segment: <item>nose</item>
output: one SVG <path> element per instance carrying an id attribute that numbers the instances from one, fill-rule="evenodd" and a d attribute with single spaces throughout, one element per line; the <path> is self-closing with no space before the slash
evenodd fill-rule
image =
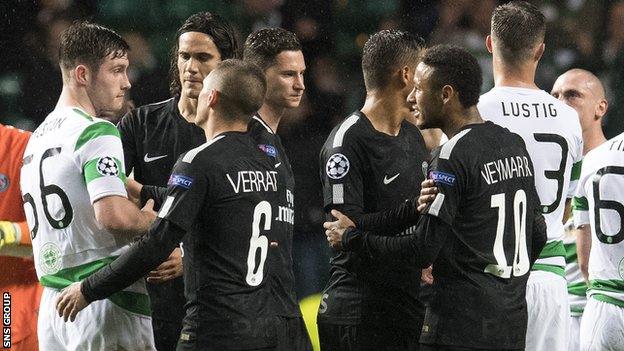
<path id="1" fill-rule="evenodd" d="M 128 74 L 124 74 L 124 78 L 122 82 L 122 90 L 129 90 L 131 88 L 131 84 L 127 75 Z"/>
<path id="2" fill-rule="evenodd" d="M 197 60 L 192 57 L 187 61 L 186 66 L 186 71 L 193 74 L 199 72 L 198 66 L 199 64 Z"/>
<path id="3" fill-rule="evenodd" d="M 296 90 L 305 90 L 305 87 L 304 78 L 303 74 L 298 74 L 295 80 L 293 88 Z"/>

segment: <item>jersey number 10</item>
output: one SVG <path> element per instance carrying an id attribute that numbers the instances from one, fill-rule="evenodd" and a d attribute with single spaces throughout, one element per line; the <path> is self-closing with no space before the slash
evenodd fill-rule
<path id="1" fill-rule="evenodd" d="M 490 264 L 485 268 L 485 272 L 489 273 L 502 278 L 510 278 L 512 274 L 515 276 L 521 276 L 527 273 L 530 268 L 526 239 L 526 222 L 527 202 L 526 193 L 522 190 L 518 190 L 514 196 L 513 205 L 514 231 L 515 236 L 514 255 L 512 266 L 508 266 L 503 242 L 504 238 L 506 213 L 505 198 L 505 193 L 491 195 L 491 208 L 498 208 L 498 219 L 496 236 L 493 249 L 493 253 L 496 260 L 497 264 Z"/>

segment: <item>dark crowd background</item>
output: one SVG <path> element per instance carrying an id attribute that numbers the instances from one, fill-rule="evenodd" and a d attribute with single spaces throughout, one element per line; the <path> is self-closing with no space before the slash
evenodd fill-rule
<path id="1" fill-rule="evenodd" d="M 502 1 L 489 0 L 221 0 L 71 0 L 5 1 L 0 2 L 0 122 L 32 131 L 53 110 L 62 85 L 58 61 L 59 34 L 75 19 L 88 19 L 116 29 L 131 45 L 129 75 L 132 86 L 127 108 L 167 100 L 171 51 L 176 30 L 189 15 L 199 11 L 209 11 L 220 14 L 236 27 L 242 42 L 251 31 L 265 27 L 283 27 L 296 33 L 302 44 L 307 66 L 305 95 L 300 107 L 292 111 L 284 118 L 279 130 L 289 154 L 296 180 L 294 261 L 296 265 L 297 291 L 300 298 L 319 292 L 323 287 L 328 275 L 330 254 L 321 225 L 324 218 L 318 167 L 318 152 L 331 129 L 350 112 L 360 107 L 365 96 L 360 64 L 361 50 L 369 35 L 381 29 L 403 29 L 421 35 L 428 45 L 450 43 L 463 46 L 477 56 L 484 73 L 484 93 L 493 86 L 491 59 L 485 48 L 484 39 L 489 32 L 491 11 Z M 585 68 L 597 74 L 606 85 L 610 105 L 604 127 L 606 136 L 613 137 L 624 130 L 624 1 L 594 0 L 547 0 L 534 2 L 546 16 L 548 23 L 545 54 L 538 69 L 537 84 L 549 92 L 557 76 L 572 67 Z"/>

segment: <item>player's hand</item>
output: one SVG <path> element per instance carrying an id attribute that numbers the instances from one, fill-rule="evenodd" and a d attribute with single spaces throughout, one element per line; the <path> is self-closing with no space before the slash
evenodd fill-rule
<path id="1" fill-rule="evenodd" d="M 0 221 L 0 249 L 5 245 L 11 245 L 17 243 L 17 232 L 15 226 L 12 222 L 6 221 Z"/>
<path id="2" fill-rule="evenodd" d="M 146 202 L 145 206 L 141 209 L 142 213 L 150 219 L 150 222 L 153 222 L 157 216 L 157 212 L 154 211 L 154 199 L 150 199 Z"/>
<path id="3" fill-rule="evenodd" d="M 421 184 L 421 190 L 420 195 L 418 199 L 418 205 L 417 209 L 419 213 L 422 213 L 430 203 L 434 200 L 438 190 L 433 179 L 425 179 Z"/>
<path id="4" fill-rule="evenodd" d="M 421 281 L 425 283 L 430 285 L 433 284 L 434 280 L 434 278 L 432 272 L 432 266 L 427 267 L 429 268 L 422 269 L 421 277 Z"/>
<path id="5" fill-rule="evenodd" d="M 175 248 L 167 260 L 154 270 L 150 272 L 147 278 L 147 282 L 156 284 L 163 283 L 183 275 L 183 264 L 181 250 L 180 248 Z"/>
<path id="6" fill-rule="evenodd" d="M 56 307 L 59 317 L 63 318 L 65 322 L 69 321 L 73 322 L 75 320 L 77 313 L 86 308 L 89 304 L 81 293 L 81 282 L 76 282 L 61 291 L 61 293 L 57 299 Z"/>
<path id="7" fill-rule="evenodd" d="M 140 207 L 140 193 L 143 186 L 142 184 L 131 178 L 127 179 L 126 187 L 129 200 L 130 200 L 134 203 L 139 207 Z"/>
<path id="8" fill-rule="evenodd" d="M 342 249 L 342 238 L 345 231 L 350 227 L 355 227 L 354 222 L 349 218 L 340 212 L 336 210 L 332 210 L 331 213 L 338 220 L 331 222 L 324 222 L 323 226 L 326 230 L 327 239 L 331 246 L 336 249 Z"/>

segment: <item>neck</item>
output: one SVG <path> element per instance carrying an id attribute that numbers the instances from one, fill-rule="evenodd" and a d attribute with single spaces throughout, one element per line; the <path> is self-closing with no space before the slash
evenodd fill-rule
<path id="1" fill-rule="evenodd" d="M 219 135 L 225 132 L 246 132 L 247 130 L 248 122 L 242 121 L 241 120 L 231 121 L 223 119 L 221 116 L 215 114 L 215 115 L 209 117 L 205 123 L 206 124 L 199 125 L 204 131 L 206 136 L 206 140 L 210 141 Z"/>
<path id="2" fill-rule="evenodd" d="M 195 119 L 197 110 L 197 99 L 190 98 L 181 93 L 180 98 L 178 104 L 178 109 L 180 113 L 188 122 L 193 123 Z"/>
<path id="3" fill-rule="evenodd" d="M 90 115 L 93 116 L 97 116 L 97 112 L 86 92 L 84 89 L 80 89 L 66 85 L 64 83 L 61 94 L 57 103 L 56 107 L 76 107 L 80 108 Z"/>
<path id="4" fill-rule="evenodd" d="M 517 87 L 531 89 L 539 89 L 535 83 L 534 80 L 537 67 L 537 62 L 531 62 L 523 63 L 515 67 L 505 63 L 498 57 L 494 54 L 493 59 L 493 69 L 495 84 L 496 87 Z"/>
<path id="5" fill-rule="evenodd" d="M 369 93 L 368 92 L 364 105 L 361 110 L 368 118 L 375 129 L 380 132 L 390 135 L 395 136 L 399 134 L 401 128 L 401 124 L 406 117 L 400 113 L 400 108 L 405 106 L 406 102 L 400 98 L 400 95 L 393 92 L 392 94 L 385 94 L 380 91 L 374 91 Z"/>
<path id="6" fill-rule="evenodd" d="M 270 104 L 265 102 L 258 111 L 258 113 L 261 117 L 269 126 L 275 133 L 284 114 L 285 108 L 281 107 L 274 106 Z"/>
<path id="7" fill-rule="evenodd" d="M 599 122 L 597 126 L 588 130 L 583 131 L 582 135 L 584 143 L 583 148 L 583 155 L 607 141 L 606 137 L 605 137 Z"/>
<path id="8" fill-rule="evenodd" d="M 447 125 L 441 128 L 445 135 L 450 139 L 457 134 L 459 130 L 460 130 L 467 125 L 471 124 L 484 123 L 484 122 L 479 113 L 476 106 L 472 106 L 472 107 L 449 113 L 448 117 L 445 118 L 448 122 Z"/>

